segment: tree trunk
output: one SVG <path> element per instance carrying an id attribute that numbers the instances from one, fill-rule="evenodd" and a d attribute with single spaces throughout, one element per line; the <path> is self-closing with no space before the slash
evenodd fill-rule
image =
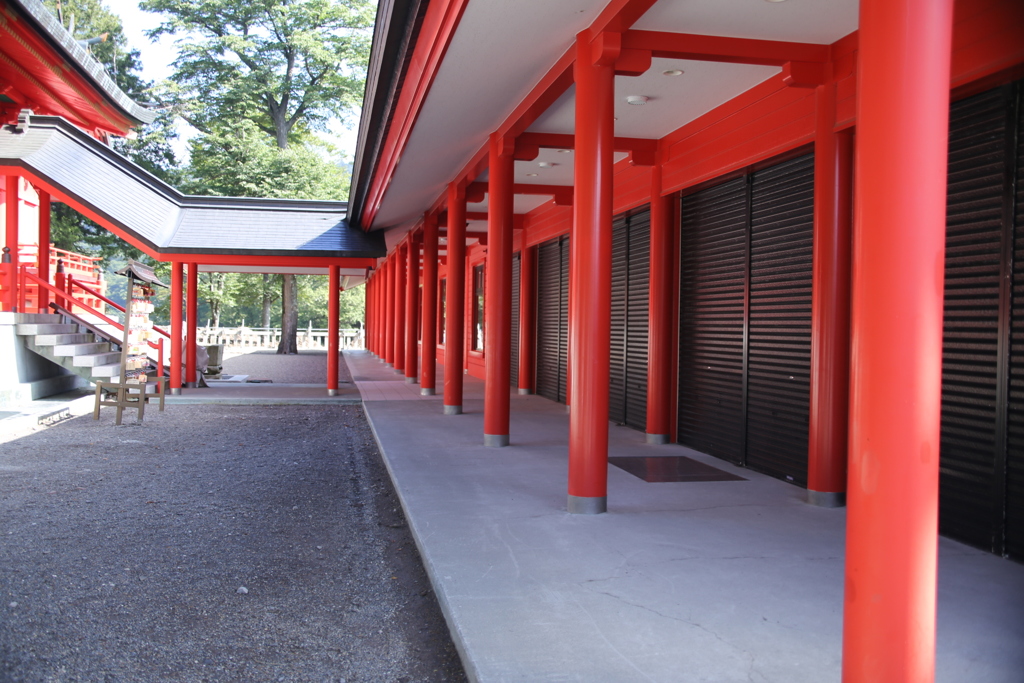
<path id="1" fill-rule="evenodd" d="M 269 284 L 272 276 L 269 274 L 263 274 L 262 313 L 262 328 L 270 328 L 272 298 L 269 291 Z"/>
<path id="2" fill-rule="evenodd" d="M 277 350 L 277 354 L 297 354 L 297 328 L 298 324 L 297 297 L 297 283 L 295 274 L 284 274 L 282 278 L 282 337 Z"/>

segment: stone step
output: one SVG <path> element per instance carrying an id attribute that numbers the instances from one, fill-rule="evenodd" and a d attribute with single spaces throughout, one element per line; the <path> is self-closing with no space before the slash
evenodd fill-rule
<path id="1" fill-rule="evenodd" d="M 36 335 L 33 340 L 34 345 L 39 346 L 49 346 L 73 344 L 95 342 L 94 336 L 89 333 L 69 333 L 67 334 L 58 334 Z"/>
<path id="2" fill-rule="evenodd" d="M 105 342 L 92 342 L 90 343 L 79 343 L 55 345 L 53 349 L 54 356 L 80 356 L 98 353 L 110 352 L 110 345 Z"/>
<path id="3" fill-rule="evenodd" d="M 16 334 L 23 335 L 71 334 L 79 331 L 77 324 L 57 323 L 44 323 L 40 324 L 28 323 L 21 323 L 16 325 Z"/>
<path id="4" fill-rule="evenodd" d="M 112 378 L 119 377 L 120 371 L 120 363 L 113 363 L 104 365 L 94 366 L 91 373 L 94 378 Z"/>
<path id="5" fill-rule="evenodd" d="M 75 355 L 73 358 L 73 365 L 80 367 L 95 367 L 115 363 L 119 363 L 121 355 L 120 352 L 103 352 L 81 355 Z"/>

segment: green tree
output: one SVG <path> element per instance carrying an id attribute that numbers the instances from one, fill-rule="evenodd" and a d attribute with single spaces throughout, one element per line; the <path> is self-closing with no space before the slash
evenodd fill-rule
<path id="1" fill-rule="evenodd" d="M 348 117 L 362 96 L 375 4 L 367 0 L 142 0 L 142 9 L 162 13 L 168 18 L 149 35 L 184 35 L 173 79 L 177 86 L 174 96 L 177 111 L 211 139 L 194 145 L 193 180 L 205 182 L 210 190 L 229 185 L 224 172 L 240 173 L 225 157 L 212 166 L 203 161 L 205 151 L 211 161 L 219 156 L 215 152 L 230 150 L 273 179 L 282 178 L 274 172 L 292 164 L 308 167 L 313 158 L 272 157 L 252 141 L 249 127 L 233 137 L 234 129 L 244 120 L 268 137 L 279 150 L 287 150 L 295 143 L 309 143 L 312 131 L 325 130 L 331 120 Z M 297 353 L 297 284 L 293 275 L 282 276 L 282 339 L 278 353 Z M 237 193 L 289 196 L 280 186 L 256 176 L 252 186 Z M 326 188 L 306 181 L 301 185 L 306 198 L 337 199 L 330 182 Z"/>

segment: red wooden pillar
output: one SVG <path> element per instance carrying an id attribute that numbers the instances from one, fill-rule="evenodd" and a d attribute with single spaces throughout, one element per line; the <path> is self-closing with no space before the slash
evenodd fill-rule
<path id="1" fill-rule="evenodd" d="M 612 172 L 614 144 L 614 62 L 619 52 L 620 34 L 600 34 L 591 42 L 588 32 L 577 35 L 575 70 L 576 94 L 576 137 L 574 227 L 571 241 L 570 310 L 570 377 L 573 401 L 570 413 L 568 501 L 569 513 L 593 514 L 606 512 L 607 495 L 611 274 Z"/>
<path id="2" fill-rule="evenodd" d="M 182 352 L 183 318 L 182 314 L 183 298 L 183 264 L 179 262 L 172 262 L 170 298 L 170 315 L 171 331 L 169 369 L 170 367 L 169 386 L 172 395 L 177 395 L 181 393 L 182 381 Z"/>
<path id="3" fill-rule="evenodd" d="M 395 323 L 394 346 L 394 368 L 398 374 L 404 374 L 405 362 L 405 350 L 406 340 L 405 336 L 406 292 L 406 271 L 405 262 L 407 245 L 402 243 L 396 249 L 394 254 L 395 286 L 395 313 L 394 317 Z"/>
<path id="4" fill-rule="evenodd" d="M 422 352 L 420 378 L 421 388 L 421 395 L 434 395 L 436 386 L 437 307 L 438 271 L 438 219 L 435 213 L 425 216 L 423 236 L 423 282 L 422 305 Z"/>
<path id="5" fill-rule="evenodd" d="M 534 383 L 536 300 L 535 286 L 536 280 L 536 249 L 525 246 L 525 241 L 520 253 L 519 334 L 519 374 L 517 382 L 518 393 L 524 395 L 533 393 Z"/>
<path id="6" fill-rule="evenodd" d="M 811 377 L 808 464 L 808 502 L 825 508 L 845 505 L 846 489 L 849 403 L 850 317 L 853 143 L 851 133 L 834 133 L 835 111 L 835 84 L 830 83 L 817 87 L 817 113 L 815 151 L 815 183 Z"/>
<path id="7" fill-rule="evenodd" d="M 185 387 L 194 388 L 198 386 L 196 375 L 197 328 L 198 306 L 198 264 L 189 262 L 187 276 L 186 316 Z"/>
<path id="8" fill-rule="evenodd" d="M 416 239 L 410 237 L 406 250 L 406 255 L 405 322 L 405 383 L 415 384 L 418 380 L 418 338 L 417 329 L 419 288 L 420 254 L 419 245 Z"/>
<path id="9" fill-rule="evenodd" d="M 510 406 L 512 243 L 514 212 L 514 157 L 514 139 L 492 134 L 489 144 L 488 250 L 486 261 L 485 292 L 485 333 L 484 337 L 485 365 L 484 443 L 488 447 L 501 447 L 509 445 L 510 419 Z"/>
<path id="10" fill-rule="evenodd" d="M 50 282 L 51 206 L 51 195 L 44 190 L 36 188 L 39 199 L 38 210 L 38 277 L 45 282 Z M 50 293 L 44 287 L 39 287 L 38 302 L 38 313 L 47 313 Z"/>
<path id="11" fill-rule="evenodd" d="M 447 199 L 448 213 L 447 263 L 448 273 L 446 288 L 446 330 L 444 396 L 444 415 L 462 414 L 463 391 L 465 312 L 466 260 L 465 238 L 466 226 L 466 204 L 465 187 L 456 181 L 448 185 Z"/>
<path id="12" fill-rule="evenodd" d="M 844 682 L 932 681 L 934 677 L 939 464 L 947 148 L 953 0 L 861 0 L 860 11 L 853 293 L 850 434 L 843 655 Z"/>
<path id="13" fill-rule="evenodd" d="M 5 245 L 9 250 L 8 280 L 5 284 L 6 294 L 4 305 L 4 311 L 16 311 L 18 298 L 17 286 L 18 278 L 19 256 L 18 250 L 20 218 L 20 203 L 19 199 L 20 191 L 20 176 L 10 174 L 6 176 L 5 192 Z"/>
<path id="14" fill-rule="evenodd" d="M 649 338 L 648 343 L 648 384 L 646 430 L 646 442 L 652 444 L 667 444 L 670 440 L 673 379 L 672 366 L 674 360 L 673 337 L 673 257 L 674 253 L 673 200 L 669 197 L 662 196 L 662 168 L 660 157 L 652 169 L 651 189 L 650 236 Z"/>
<path id="15" fill-rule="evenodd" d="M 384 359 L 388 366 L 393 366 L 395 349 L 394 339 L 395 333 L 395 271 L 393 259 L 389 257 L 385 262 L 385 310 L 386 324 L 384 352 Z"/>
<path id="16" fill-rule="evenodd" d="M 340 280 L 340 267 L 336 264 L 330 264 L 329 269 L 328 329 L 328 339 L 327 388 L 329 396 L 336 396 L 339 388 L 339 335 L 340 331 L 339 316 L 339 298 L 341 285 Z"/>

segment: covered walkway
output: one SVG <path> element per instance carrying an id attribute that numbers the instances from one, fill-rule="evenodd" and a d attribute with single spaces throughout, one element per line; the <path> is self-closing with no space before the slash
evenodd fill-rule
<path id="1" fill-rule="evenodd" d="M 645 445 L 643 432 L 611 426 L 609 456 L 644 460 L 650 472 L 667 456 L 683 455 L 741 480 L 649 483 L 613 465 L 608 474 L 614 502 L 606 516 L 570 516 L 564 508 L 568 417 L 564 406 L 534 395 L 511 397 L 512 443 L 509 449 L 494 450 L 481 445 L 483 382 L 466 376 L 465 415 L 442 417 L 437 401 L 366 401 L 364 405 L 471 681 L 776 681 L 817 683 L 840 680 L 840 666 L 846 509 L 809 506 L 800 488 L 677 445 Z M 1024 667 L 1024 567 L 940 536 L 937 681 L 1017 682 Z M 384 382 L 399 375 L 368 352 L 345 352 L 354 378 Z"/>

